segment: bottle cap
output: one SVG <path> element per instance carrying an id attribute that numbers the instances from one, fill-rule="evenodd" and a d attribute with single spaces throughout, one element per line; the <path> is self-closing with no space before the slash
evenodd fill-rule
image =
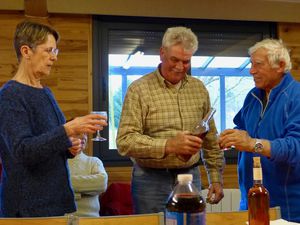
<path id="1" fill-rule="evenodd" d="M 192 181 L 193 179 L 193 175 L 191 174 L 178 174 L 177 177 L 178 182 L 181 183 L 187 183 Z"/>

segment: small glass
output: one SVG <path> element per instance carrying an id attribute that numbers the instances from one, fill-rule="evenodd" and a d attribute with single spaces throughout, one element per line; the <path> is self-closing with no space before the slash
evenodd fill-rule
<path id="1" fill-rule="evenodd" d="M 101 130 L 97 130 L 96 136 L 93 138 L 91 139 L 94 141 L 106 141 L 107 139 L 101 136 L 100 131 Z M 97 114 L 107 117 L 107 112 L 105 111 L 92 111 L 91 114 Z"/>
<path id="2" fill-rule="evenodd" d="M 232 145 L 228 148 L 226 148 L 226 147 L 222 149 L 222 151 L 235 150 L 235 146 L 233 145 Z"/>
<path id="3" fill-rule="evenodd" d="M 221 148 L 221 145 L 220 147 L 221 151 L 235 150 L 235 146 L 233 145 L 232 145 L 229 147 Z M 219 143 L 219 141 L 220 135 L 217 133 L 216 136 Z"/>

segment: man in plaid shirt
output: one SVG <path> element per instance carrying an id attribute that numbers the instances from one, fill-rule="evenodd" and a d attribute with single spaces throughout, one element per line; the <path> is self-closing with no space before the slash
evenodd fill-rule
<path id="1" fill-rule="evenodd" d="M 210 121 L 210 129 L 205 138 L 194 136 L 189 133 L 211 108 L 208 91 L 200 80 L 186 74 L 191 65 L 191 58 L 198 48 L 198 41 L 196 35 L 189 29 L 185 27 L 172 27 L 165 32 L 160 50 L 160 56 L 161 62 L 156 71 L 146 75 L 135 81 L 129 86 L 123 106 L 117 138 L 117 145 L 120 155 L 131 157 L 133 162 L 132 183 L 132 194 L 135 213 L 154 213 L 163 211 L 168 197 L 175 183 L 178 174 L 186 173 L 193 174 L 193 182 L 200 191 L 201 185 L 199 162 L 201 157 L 209 178 L 209 188 L 208 197 L 211 203 L 217 203 L 223 198 L 222 175 L 224 164 L 224 154 L 220 150 L 216 136 L 217 131 L 213 120 Z"/>

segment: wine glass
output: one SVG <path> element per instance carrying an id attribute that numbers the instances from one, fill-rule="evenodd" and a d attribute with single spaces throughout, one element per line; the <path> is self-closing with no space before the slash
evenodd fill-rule
<path id="1" fill-rule="evenodd" d="M 97 130 L 96 136 L 93 138 L 91 139 L 94 141 L 106 141 L 107 139 L 101 136 L 100 131 L 101 130 Z M 107 112 L 105 111 L 92 111 L 91 114 L 97 114 L 107 117 Z"/>

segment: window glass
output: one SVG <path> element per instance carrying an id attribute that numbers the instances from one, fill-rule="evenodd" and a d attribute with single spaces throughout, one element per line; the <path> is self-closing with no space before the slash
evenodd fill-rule
<path id="1" fill-rule="evenodd" d="M 226 128 L 233 128 L 234 126 L 233 120 L 232 120 L 236 114 L 240 109 L 241 108 L 247 93 L 251 90 L 250 89 L 254 87 L 254 83 L 252 77 L 238 76 L 235 76 L 231 77 L 226 77 L 225 80 L 226 85 L 225 90 L 225 102 L 226 108 L 225 106 L 226 114 L 225 112 L 226 120 Z"/>
<path id="2" fill-rule="evenodd" d="M 98 156 L 107 164 L 115 165 L 117 161 L 129 160 L 119 155 L 116 150 L 116 137 L 123 103 L 128 86 L 135 80 L 146 74 L 155 70 L 160 62 L 159 51 L 163 34 L 168 27 L 181 25 L 191 27 L 198 37 L 199 43 L 199 49 L 192 58 L 190 73 L 202 81 L 209 91 L 212 106 L 217 109 L 214 119 L 219 132 L 227 128 L 232 128 L 234 125 L 232 120 L 234 116 L 242 106 L 245 96 L 254 85 L 253 80 L 249 72 L 250 67 L 247 50 L 251 46 L 265 37 L 269 37 L 272 33 L 274 24 L 270 23 L 228 21 L 184 20 L 154 18 L 106 17 L 94 17 L 94 29 L 93 81 L 93 108 L 107 109 L 109 114 L 109 127 L 100 133 L 109 138 L 108 143 L 94 143 L 94 155 Z"/>

